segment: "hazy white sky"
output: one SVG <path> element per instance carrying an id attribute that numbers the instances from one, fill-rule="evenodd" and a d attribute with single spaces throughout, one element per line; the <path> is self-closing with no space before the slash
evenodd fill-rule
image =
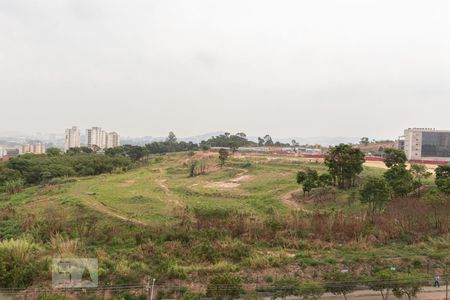
<path id="1" fill-rule="evenodd" d="M 121 1 L 113 0 L 1 0 L 0 5 L 0 130 L 16 130 L 28 132 L 63 132 L 65 127 L 77 125 L 83 128 L 96 125 L 128 135 L 165 135 L 171 129 L 181 137 L 218 130 L 243 131 L 251 135 L 271 134 L 279 137 L 328 135 L 386 137 L 396 137 L 406 127 L 423 127 L 450 128 L 450 2 L 427 0 L 291 0 L 202 0 Z"/>

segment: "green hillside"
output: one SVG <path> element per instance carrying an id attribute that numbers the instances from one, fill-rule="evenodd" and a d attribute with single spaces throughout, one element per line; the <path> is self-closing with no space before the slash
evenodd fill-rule
<path id="1" fill-rule="evenodd" d="M 372 224 L 366 217 L 366 208 L 355 195 L 356 188 L 344 191 L 331 188 L 313 190 L 310 196 L 304 196 L 295 179 L 298 170 L 315 169 L 321 174 L 327 170 L 324 164 L 310 159 L 276 156 L 246 156 L 237 154 L 220 167 L 216 155 L 208 153 L 184 153 L 152 157 L 141 167 L 124 172 L 63 180 L 55 184 L 44 184 L 28 188 L 18 194 L 2 196 L 0 213 L 2 248 L 13 238 L 28 244 L 32 249 L 22 262 L 33 268 L 30 272 L 31 280 L 12 283 L 8 287 L 36 284 L 50 285 L 49 264 L 52 257 L 95 257 L 99 259 L 101 285 L 139 283 L 147 276 L 154 276 L 161 282 L 176 282 L 203 284 L 214 274 L 227 272 L 236 273 L 247 283 L 262 283 L 287 275 L 320 280 L 326 272 L 336 269 L 348 268 L 359 274 L 366 274 L 376 268 L 382 269 L 392 266 L 404 271 L 412 269 L 422 272 L 433 272 L 443 269 L 448 258 L 449 238 L 448 205 L 444 205 L 436 215 L 423 201 L 413 196 L 392 200 Z M 357 180 L 362 183 L 367 176 L 381 176 L 384 170 L 366 167 Z M 195 160 L 203 165 L 205 174 L 189 177 L 190 164 Z M 438 218 L 439 226 L 435 226 L 434 217 Z"/>

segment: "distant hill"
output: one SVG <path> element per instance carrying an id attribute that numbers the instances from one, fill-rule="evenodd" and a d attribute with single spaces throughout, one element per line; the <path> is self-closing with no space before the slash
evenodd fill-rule
<path id="1" fill-rule="evenodd" d="M 194 143 L 200 143 L 201 141 L 205 141 L 209 139 L 214 136 L 218 136 L 225 133 L 225 131 L 216 131 L 218 132 L 214 132 L 206 133 L 201 135 L 191 136 L 192 137 L 179 138 L 179 140 L 188 142 L 190 141 Z"/>

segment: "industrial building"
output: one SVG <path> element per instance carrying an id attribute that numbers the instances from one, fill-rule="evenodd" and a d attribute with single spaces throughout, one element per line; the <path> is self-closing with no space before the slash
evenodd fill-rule
<path id="1" fill-rule="evenodd" d="M 408 160 L 440 161 L 450 161 L 450 130 L 437 130 L 433 128 L 409 128 L 404 130 L 404 135 L 399 143 L 399 147 L 404 150 Z"/>

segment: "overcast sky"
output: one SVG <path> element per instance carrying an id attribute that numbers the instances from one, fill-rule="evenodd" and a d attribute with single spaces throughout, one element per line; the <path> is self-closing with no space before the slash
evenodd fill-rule
<path id="1" fill-rule="evenodd" d="M 271 134 L 278 137 L 301 136 L 363 136 L 391 138 L 397 136 L 407 127 L 431 127 L 450 129 L 450 1 L 417 0 L 271 0 L 163 0 L 159 1 L 109 0 L 0 0 L 0 131 L 13 130 L 28 132 L 63 132 L 64 128 L 74 125 L 84 128 L 95 125 L 127 135 L 166 135 L 170 129 L 181 137 L 219 130 L 234 132 L 243 131 L 251 135 Z"/>

